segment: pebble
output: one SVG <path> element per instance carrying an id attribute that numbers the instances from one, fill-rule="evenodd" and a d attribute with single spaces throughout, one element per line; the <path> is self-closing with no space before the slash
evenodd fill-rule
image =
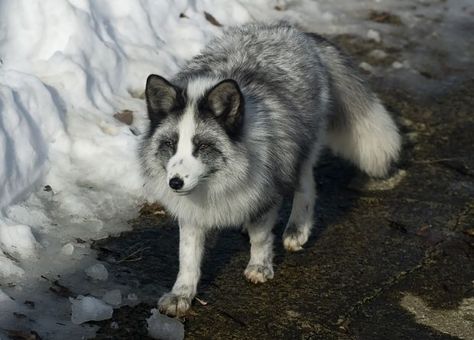
<path id="1" fill-rule="evenodd" d="M 369 57 L 376 59 L 383 59 L 387 57 L 387 53 L 385 51 L 378 49 L 374 49 L 369 53 Z"/>
<path id="2" fill-rule="evenodd" d="M 369 29 L 367 33 L 367 37 L 368 39 L 376 42 L 379 43 L 381 42 L 381 36 L 379 32 L 375 30 L 371 29 Z"/>
<path id="3" fill-rule="evenodd" d="M 365 62 L 361 62 L 359 65 L 360 68 L 368 72 L 373 73 L 374 69 L 373 66 Z"/>

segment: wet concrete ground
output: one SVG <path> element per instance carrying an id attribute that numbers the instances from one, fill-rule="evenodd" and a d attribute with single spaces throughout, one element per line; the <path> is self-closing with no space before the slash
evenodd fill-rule
<path id="1" fill-rule="evenodd" d="M 194 314 L 185 320 L 186 339 L 474 339 L 474 80 L 465 80 L 424 99 L 380 79 L 371 78 L 372 83 L 398 121 L 405 139 L 404 152 L 398 167 L 406 171 L 406 176 L 392 190 L 374 191 L 365 189 L 359 173 L 350 165 L 330 155 L 324 157 L 317 169 L 318 197 L 314 232 L 304 250 L 298 253 L 286 253 L 281 244 L 281 235 L 289 213 L 289 201 L 283 207 L 276 230 L 275 261 L 275 278 L 269 282 L 256 286 L 247 282 L 242 275 L 249 255 L 248 238 L 237 230 L 228 230 L 210 235 L 198 297 L 208 304 L 193 303 Z M 134 230 L 96 244 L 101 259 L 110 262 L 109 269 L 118 279 L 150 292 L 150 300 L 133 307 L 122 307 L 114 312 L 113 320 L 103 321 L 96 339 L 146 339 L 146 319 L 161 293 L 172 287 L 178 268 L 178 228 L 165 217 L 148 212 L 133 223 Z M 358 58 L 371 48 L 346 37 L 339 37 L 340 42 Z M 133 252 L 130 261 L 115 262 Z M 118 322 L 119 329 L 111 329 L 112 321 Z"/>

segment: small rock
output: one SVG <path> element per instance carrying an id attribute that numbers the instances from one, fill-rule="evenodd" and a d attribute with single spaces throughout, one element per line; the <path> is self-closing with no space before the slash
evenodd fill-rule
<path id="1" fill-rule="evenodd" d="M 369 57 L 376 59 L 383 59 L 387 57 L 387 53 L 385 51 L 378 49 L 374 49 L 369 53 Z"/>
<path id="2" fill-rule="evenodd" d="M 359 65 L 360 68 L 368 72 L 373 73 L 374 69 L 373 66 L 365 62 L 361 62 Z"/>
<path id="3" fill-rule="evenodd" d="M 409 132 L 405 134 L 406 137 L 409 142 L 413 142 L 412 143 L 417 141 L 419 137 L 419 133 L 417 132 Z"/>
<path id="4" fill-rule="evenodd" d="M 381 36 L 379 32 L 375 30 L 371 29 L 369 29 L 367 33 L 367 37 L 368 39 L 376 42 L 376 43 L 380 43 L 381 41 Z"/>
<path id="5" fill-rule="evenodd" d="M 72 311 L 71 319 L 72 323 L 77 324 L 81 324 L 88 321 L 99 321 L 106 320 L 111 318 L 113 313 L 113 308 L 102 301 L 96 298 L 89 296 L 79 296 L 75 299 L 71 298 L 69 299 L 72 305 L 71 309 Z"/>
<path id="6" fill-rule="evenodd" d="M 400 69 L 404 67 L 403 63 L 399 62 L 400 61 L 396 61 L 392 63 L 392 68 L 396 69 Z"/>
<path id="7" fill-rule="evenodd" d="M 410 127 L 414 125 L 414 122 L 411 120 L 407 118 L 403 117 L 399 117 L 399 120 L 397 121 L 401 122 L 399 123 L 406 127 Z"/>
<path id="8" fill-rule="evenodd" d="M 157 309 L 151 309 L 152 315 L 146 320 L 147 322 L 148 335 L 154 339 L 169 340 L 179 340 L 184 339 L 184 328 L 183 324 L 176 319 L 160 314 Z"/>
<path id="9" fill-rule="evenodd" d="M 117 329 L 119 328 L 119 324 L 115 321 L 111 323 L 110 326 L 111 329 Z"/>
<path id="10" fill-rule="evenodd" d="M 108 279 L 108 272 L 104 265 L 100 263 L 93 265 L 86 269 L 85 271 L 86 275 L 95 280 L 102 281 L 104 281 Z"/>

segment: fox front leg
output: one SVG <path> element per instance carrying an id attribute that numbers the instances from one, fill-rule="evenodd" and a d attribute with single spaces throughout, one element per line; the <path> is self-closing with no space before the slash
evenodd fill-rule
<path id="1" fill-rule="evenodd" d="M 205 229 L 184 221 L 180 221 L 179 226 L 180 231 L 179 254 L 179 272 L 175 283 L 171 291 L 163 295 L 158 302 L 159 308 L 162 313 L 172 316 L 184 316 L 189 309 L 191 305 L 192 300 L 196 294 L 197 286 L 200 276 L 200 266 L 204 248 L 205 234 Z"/>

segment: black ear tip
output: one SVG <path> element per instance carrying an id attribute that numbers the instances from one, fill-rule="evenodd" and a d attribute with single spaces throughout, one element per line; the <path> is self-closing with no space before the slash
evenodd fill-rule
<path id="1" fill-rule="evenodd" d="M 147 85 L 157 81 L 161 81 L 165 80 L 164 78 L 158 75 L 154 74 L 150 74 L 147 78 L 146 83 Z"/>
<path id="2" fill-rule="evenodd" d="M 230 79 L 227 79 L 221 82 L 221 84 L 228 84 L 236 88 L 237 89 L 241 88 L 239 86 L 239 85 L 236 80 L 232 79 L 228 78 Z"/>

